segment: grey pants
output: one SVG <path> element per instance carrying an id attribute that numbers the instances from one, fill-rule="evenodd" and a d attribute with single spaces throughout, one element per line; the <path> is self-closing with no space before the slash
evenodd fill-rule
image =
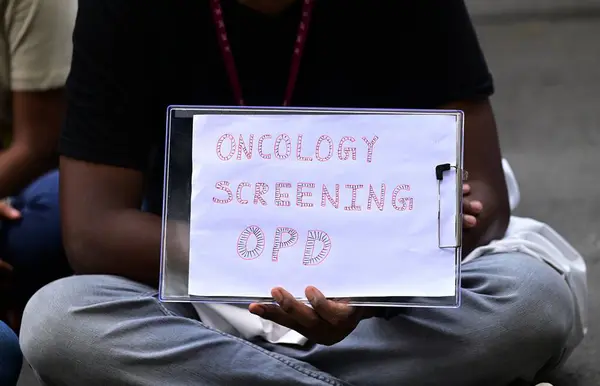
<path id="1" fill-rule="evenodd" d="M 25 313 L 21 337 L 21 345 L 25 356 L 41 379 L 48 385 L 142 385 L 161 386 L 200 385 L 288 385 L 484 386 L 505 385 L 517 379 L 531 380 L 539 371 L 556 365 L 564 354 L 574 320 L 574 302 L 570 290 L 561 276 L 547 265 L 523 254 L 497 254 L 486 256 L 464 265 L 462 277 L 462 306 L 458 309 L 407 309 L 389 321 L 374 318 L 365 321 L 345 340 L 332 347 L 313 345 L 302 347 L 275 345 L 260 341 L 249 342 L 205 327 L 189 304 L 160 304 L 156 289 L 115 276 L 75 276 L 57 281 L 40 290 L 29 303 Z"/>

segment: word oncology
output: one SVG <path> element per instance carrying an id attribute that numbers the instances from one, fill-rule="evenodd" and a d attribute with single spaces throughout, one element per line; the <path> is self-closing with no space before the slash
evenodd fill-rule
<path id="1" fill-rule="evenodd" d="M 284 208 L 293 206 L 310 209 L 329 208 L 350 212 L 395 210 L 399 212 L 412 211 L 414 206 L 413 198 L 405 196 L 410 190 L 410 185 L 399 183 L 389 187 L 385 183 L 369 184 L 351 181 L 344 183 L 318 184 L 305 181 L 292 183 L 284 178 L 274 183 L 239 181 L 235 184 L 225 180 L 217 181 L 214 188 L 218 191 L 213 197 L 212 202 L 219 205 L 236 204 L 240 205 L 271 206 Z M 318 174 L 319 164 L 334 160 L 374 164 L 379 136 L 357 138 L 350 136 L 343 136 L 337 141 L 327 135 L 321 135 L 308 146 L 309 141 L 305 141 L 303 134 L 299 134 L 293 139 L 287 134 L 240 135 L 235 137 L 227 132 L 219 137 L 216 144 L 216 156 L 225 163 L 260 159 L 266 162 L 288 161 L 295 162 L 315 162 L 315 174 Z M 331 248 L 331 238 L 328 232 L 312 229 L 307 231 L 306 241 L 302 255 L 303 265 L 319 265 L 327 256 Z M 243 230 L 238 240 L 237 249 L 238 255 L 245 260 L 254 260 L 262 254 L 266 247 L 264 233 L 260 226 L 252 225 Z M 297 230 L 289 227 L 276 228 L 271 256 L 272 261 L 277 262 L 281 248 L 293 248 L 300 237 Z M 321 251 L 315 256 L 317 242 L 321 243 Z M 271 180 L 275 176 L 264 176 Z"/>

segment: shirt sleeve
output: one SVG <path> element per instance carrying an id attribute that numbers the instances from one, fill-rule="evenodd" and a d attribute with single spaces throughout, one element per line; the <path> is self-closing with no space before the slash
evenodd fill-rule
<path id="1" fill-rule="evenodd" d="M 6 34 L 10 58 L 10 74 L 11 90 L 16 91 L 37 91 L 63 87 L 69 71 L 71 59 L 71 39 L 77 6 L 77 0 L 8 0 L 5 16 L 6 20 Z"/>
<path id="2" fill-rule="evenodd" d="M 144 170 L 148 165 L 152 133 L 157 131 L 146 111 L 151 110 L 150 84 L 147 69 L 153 63 L 148 59 L 146 41 L 152 37 L 146 35 L 150 29 L 145 28 L 145 8 L 151 8 L 140 1 L 106 0 L 80 0 L 73 38 L 73 58 L 71 71 L 67 83 L 67 114 L 58 149 L 63 156 L 87 162 L 134 169 Z"/>
<path id="3" fill-rule="evenodd" d="M 401 33 L 396 33 L 396 52 L 399 57 L 395 63 L 404 71 L 402 84 L 410 93 L 417 106 L 425 108 L 436 108 L 448 103 L 491 96 L 494 91 L 494 84 L 474 27 L 466 6 L 463 0 L 433 0 L 429 1 L 397 2 L 400 27 L 394 27 Z"/>

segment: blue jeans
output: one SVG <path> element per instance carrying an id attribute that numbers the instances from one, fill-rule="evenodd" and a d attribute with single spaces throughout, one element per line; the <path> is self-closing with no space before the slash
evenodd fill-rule
<path id="1" fill-rule="evenodd" d="M 22 357 L 17 336 L 14 333 L 7 325 L 0 321 L 0 385 L 5 386 L 11 386 L 16 385 L 20 372 L 22 364 Z"/>
<path id="2" fill-rule="evenodd" d="M 457 309 L 405 309 L 390 320 L 374 318 L 363 321 L 345 340 L 331 347 L 309 344 L 303 347 L 271 344 L 259 339 L 247 341 L 205 326 L 190 304 L 158 302 L 156 289 L 121 277 L 104 275 L 74 276 L 56 281 L 42 289 L 30 300 L 25 311 L 21 336 L 23 353 L 41 379 L 48 385 L 131 386 L 243 385 L 368 386 L 504 386 L 518 379 L 531 381 L 539 371 L 551 368 L 560 362 L 570 339 L 575 315 L 573 296 L 563 277 L 547 265 L 527 255 L 512 253 L 488 255 L 465 264 L 462 271 L 462 306 Z"/>
<path id="3" fill-rule="evenodd" d="M 18 195 L 12 198 L 12 205 L 22 213 L 22 219 L 15 221 L 3 221 L 0 225 L 0 257 L 13 266 L 14 281 L 15 285 L 12 292 L 8 295 L 12 303 L 17 307 L 24 307 L 28 299 L 39 289 L 50 282 L 70 274 L 70 271 L 62 245 L 60 229 L 58 190 L 58 171 L 53 171 L 36 180 Z M 6 324 L 0 322 L 0 385 L 5 386 L 15 385 L 20 372 L 22 360 L 17 337 Z"/>
<path id="4" fill-rule="evenodd" d="M 12 265 L 14 269 L 14 282 L 18 284 L 14 292 L 14 302 L 24 307 L 27 301 L 37 290 L 53 280 L 69 275 L 70 271 L 62 244 L 60 225 L 60 216 L 58 190 L 58 171 L 52 171 L 39 178 L 31 184 L 18 195 L 12 198 L 12 205 L 22 213 L 22 219 L 14 221 L 2 221 L 0 229 L 0 258 Z"/>

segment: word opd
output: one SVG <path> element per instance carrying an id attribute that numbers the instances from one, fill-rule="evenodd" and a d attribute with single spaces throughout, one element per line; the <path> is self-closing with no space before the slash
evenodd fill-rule
<path id="1" fill-rule="evenodd" d="M 308 266 L 317 265 L 323 262 L 328 256 L 332 246 L 331 239 L 326 232 L 319 230 L 309 230 L 307 236 L 302 255 L 302 264 Z M 243 260 L 253 260 L 262 255 L 266 247 L 266 240 L 264 232 L 260 227 L 252 225 L 245 228 L 241 233 L 238 239 L 237 246 L 237 253 Z M 271 255 L 271 261 L 278 262 L 279 258 L 279 254 L 282 249 L 291 248 L 295 250 L 299 248 L 294 248 L 299 238 L 299 234 L 295 229 L 287 227 L 277 227 L 275 231 L 274 240 Z M 318 243 L 320 246 L 320 251 L 315 255 Z"/>

